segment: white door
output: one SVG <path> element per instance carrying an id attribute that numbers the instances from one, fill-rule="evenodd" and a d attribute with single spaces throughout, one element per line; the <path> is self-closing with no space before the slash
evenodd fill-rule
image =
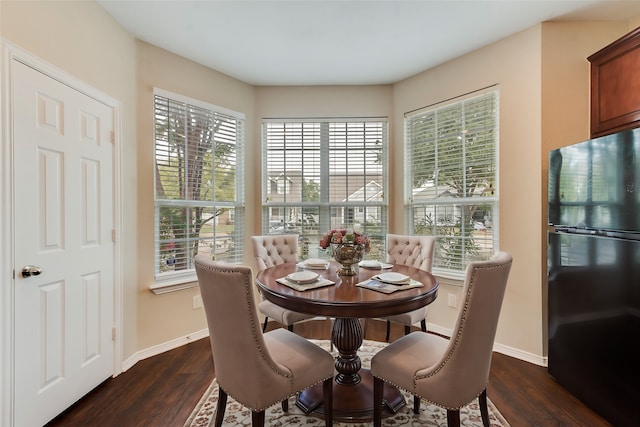
<path id="1" fill-rule="evenodd" d="M 13 88 L 13 130 L 15 247 L 14 414 L 14 425 L 18 427 L 41 426 L 61 412 L 111 375 L 114 370 L 114 342 L 112 338 L 114 311 L 113 175 L 113 109 L 15 60 L 12 64 Z"/>

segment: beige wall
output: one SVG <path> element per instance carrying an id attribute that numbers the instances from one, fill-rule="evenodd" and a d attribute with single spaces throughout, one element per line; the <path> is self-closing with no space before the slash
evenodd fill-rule
<path id="1" fill-rule="evenodd" d="M 154 283 L 154 208 L 153 113 L 153 88 L 156 87 L 246 114 L 247 126 L 245 136 L 249 147 L 255 146 L 256 140 L 251 124 L 254 119 L 253 109 L 254 102 L 253 87 L 242 82 L 146 43 L 138 42 L 138 65 L 137 82 L 138 104 L 138 185 L 139 205 L 137 239 L 139 246 L 137 294 L 138 304 L 138 349 L 143 349 L 175 339 L 207 327 L 202 309 L 193 309 L 193 296 L 200 293 L 197 287 L 186 290 L 157 295 L 153 294 L 148 287 Z M 246 168 L 250 175 L 254 169 L 252 160 L 247 159 Z M 250 147 L 247 151 L 248 156 L 256 155 Z M 256 208 L 249 204 L 246 209 L 250 212 Z"/>
<path id="2" fill-rule="evenodd" d="M 639 24 L 638 17 L 627 23 L 544 23 L 391 86 L 303 87 L 253 87 L 142 42 L 137 42 L 125 32 L 94 2 L 53 2 L 1 1 L 1 36 L 122 102 L 123 205 L 124 357 L 202 329 L 206 326 L 202 310 L 192 310 L 192 300 L 197 288 L 154 296 L 148 289 L 153 280 L 153 174 L 151 97 L 153 85 L 246 114 L 247 235 L 260 233 L 261 181 L 260 121 L 261 117 L 308 116 L 387 116 L 390 124 L 390 232 L 404 232 L 402 173 L 393 173 L 404 170 L 403 145 L 403 116 L 406 112 L 488 86 L 499 85 L 500 95 L 499 189 L 500 193 L 499 248 L 513 253 L 515 259 L 496 341 L 517 353 L 539 357 L 545 356 L 545 306 L 546 156 L 549 149 L 588 138 L 588 65 L 584 58 Z M 459 295 L 460 288 L 443 283 L 438 300 L 430 307 L 429 322 L 445 329 L 453 326 L 455 311 L 446 306 L 448 292 Z M 246 262 L 253 264 L 247 240 Z"/>
<path id="3" fill-rule="evenodd" d="M 541 256 L 539 236 L 542 221 L 538 202 L 541 198 L 540 179 L 540 126 L 541 118 L 540 39 L 541 27 L 539 25 L 394 85 L 394 110 L 396 118 L 396 150 L 399 158 L 394 162 L 393 168 L 401 168 L 404 161 L 400 158 L 402 137 L 402 118 L 404 113 L 489 86 L 498 85 L 500 101 L 499 120 L 499 229 L 500 249 L 512 253 L 514 261 L 504 302 L 496 342 L 533 355 L 542 355 L 541 306 L 540 284 L 542 279 L 538 261 Z M 447 328 L 452 328 L 457 311 L 447 306 L 447 294 L 456 294 L 460 300 L 460 287 L 441 283 L 438 299 L 429 307 L 428 322 Z M 401 209 L 402 182 L 396 182 L 390 190 L 396 199 L 391 201 L 391 206 Z M 394 218 L 402 218 L 399 211 Z M 393 226 L 400 227 L 399 221 Z"/>
<path id="4" fill-rule="evenodd" d="M 589 138 L 589 64 L 586 58 L 630 30 L 632 23 L 620 22 L 556 23 L 541 24 L 394 85 L 395 140 L 397 157 L 393 161 L 394 171 L 402 167 L 402 116 L 406 112 L 492 85 L 498 85 L 500 96 L 499 177 L 500 212 L 499 227 L 500 249 L 513 253 L 514 262 L 503 306 L 496 342 L 512 353 L 536 360 L 546 356 L 546 244 L 547 156 L 550 149 Z M 448 285 L 443 279 L 438 299 L 429 308 L 428 322 L 450 329 L 457 313 L 446 305 L 448 293 L 459 295 L 460 287 Z M 402 182 L 395 182 L 391 188 L 391 206 L 397 209 L 391 228 L 402 228 Z"/>
<path id="5" fill-rule="evenodd" d="M 0 5 L 0 34 L 2 38 L 63 71 L 81 80 L 117 100 L 121 103 L 122 203 L 124 213 L 121 234 L 122 238 L 123 278 L 123 354 L 125 359 L 138 349 L 136 329 L 138 307 L 136 295 L 138 260 L 138 248 L 136 236 L 138 209 L 137 199 L 136 94 L 136 47 L 134 38 L 124 31 L 97 3 L 86 1 L 78 2 L 30 1 L 11 1 L 1 0 Z"/>
<path id="6" fill-rule="evenodd" d="M 540 236 L 542 252 L 540 270 L 546 273 L 547 235 L 546 230 L 548 171 L 548 154 L 550 150 L 589 139 L 590 135 L 590 64 L 587 58 L 629 31 L 629 26 L 623 22 L 575 22 L 571 23 L 543 23 L 542 42 L 542 79 L 543 83 L 542 104 L 541 175 L 542 197 L 540 201 L 543 228 Z M 544 354 L 546 354 L 547 338 L 547 277 L 543 274 L 542 291 L 542 322 L 545 339 L 543 340 Z"/>

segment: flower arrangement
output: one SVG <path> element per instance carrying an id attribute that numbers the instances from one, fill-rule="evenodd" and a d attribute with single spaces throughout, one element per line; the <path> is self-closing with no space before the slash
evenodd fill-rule
<path id="1" fill-rule="evenodd" d="M 362 233 L 344 228 L 342 229 L 331 229 L 320 239 L 319 246 L 324 249 L 327 249 L 331 243 L 337 244 L 340 243 L 349 243 L 359 245 L 363 245 L 366 253 L 370 252 L 371 244 L 370 239 Z"/>

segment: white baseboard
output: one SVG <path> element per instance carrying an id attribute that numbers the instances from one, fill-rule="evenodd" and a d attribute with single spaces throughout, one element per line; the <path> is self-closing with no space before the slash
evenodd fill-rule
<path id="1" fill-rule="evenodd" d="M 209 336 L 208 329 L 203 329 L 201 330 L 175 339 L 149 348 L 137 352 L 122 362 L 122 372 L 126 371 L 132 367 L 138 362 L 145 359 L 162 353 Z"/>
<path id="2" fill-rule="evenodd" d="M 452 334 L 452 330 L 448 328 L 445 328 L 441 326 L 430 323 L 427 322 L 427 331 L 433 332 L 437 334 L 445 336 L 450 338 Z"/>
<path id="3" fill-rule="evenodd" d="M 547 367 L 547 357 L 540 356 L 498 343 L 494 343 L 493 351 L 521 360 L 541 366 Z M 452 331 L 451 329 L 428 323 L 427 330 L 444 336 L 451 337 Z"/>
<path id="4" fill-rule="evenodd" d="M 511 347 L 497 343 L 494 343 L 494 351 L 521 360 L 540 366 L 547 367 L 548 363 L 547 357 L 543 357 L 532 353 L 527 352 Z"/>
<path id="5" fill-rule="evenodd" d="M 138 362 L 145 359 L 162 353 L 209 336 L 208 329 L 201 330 L 175 339 L 134 353 L 133 355 L 122 362 L 122 373 L 133 367 Z M 541 366 L 547 367 L 547 358 L 543 357 L 508 346 L 497 343 L 494 346 L 494 351 L 531 363 Z M 444 328 L 438 325 L 428 323 L 427 330 L 447 337 L 451 336 L 452 330 L 448 328 Z M 312 320 L 321 320 L 326 318 L 318 317 Z"/>
<path id="6" fill-rule="evenodd" d="M 133 367 L 138 362 L 145 359 L 162 353 L 209 336 L 208 329 L 204 329 L 172 340 L 137 352 L 122 362 L 122 373 Z M 325 317 L 320 316 L 307 320 L 323 320 L 328 319 Z"/>

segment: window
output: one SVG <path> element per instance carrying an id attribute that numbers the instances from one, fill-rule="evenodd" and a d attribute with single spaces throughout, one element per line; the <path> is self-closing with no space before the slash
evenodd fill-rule
<path id="1" fill-rule="evenodd" d="M 244 221 L 242 167 L 244 116 L 241 114 L 157 89 L 154 95 L 155 152 L 155 280 L 163 280 L 194 275 L 193 257 L 199 253 L 209 254 L 212 258 L 229 262 L 241 262 L 243 257 L 243 225 Z"/>
<path id="2" fill-rule="evenodd" d="M 387 228 L 386 174 L 387 120 L 379 119 L 320 119 L 298 120 L 268 119 L 263 121 L 263 225 L 265 234 L 295 233 L 300 235 L 301 258 L 325 256 L 317 245 L 322 235 L 332 228 L 352 228 L 365 233 L 372 239 L 371 257 L 383 259 L 384 239 Z"/>
<path id="3" fill-rule="evenodd" d="M 489 258 L 497 246 L 497 229 L 496 225 L 498 210 L 497 179 L 498 91 L 494 89 L 405 114 L 405 147 L 408 164 L 406 180 L 408 221 L 412 235 L 432 235 L 437 239 L 433 270 L 439 274 L 461 277 L 470 262 Z"/>
<path id="4" fill-rule="evenodd" d="M 287 194 L 289 193 L 290 183 L 290 178 L 283 175 L 280 175 L 282 176 L 276 178 L 276 193 L 279 194 Z"/>

